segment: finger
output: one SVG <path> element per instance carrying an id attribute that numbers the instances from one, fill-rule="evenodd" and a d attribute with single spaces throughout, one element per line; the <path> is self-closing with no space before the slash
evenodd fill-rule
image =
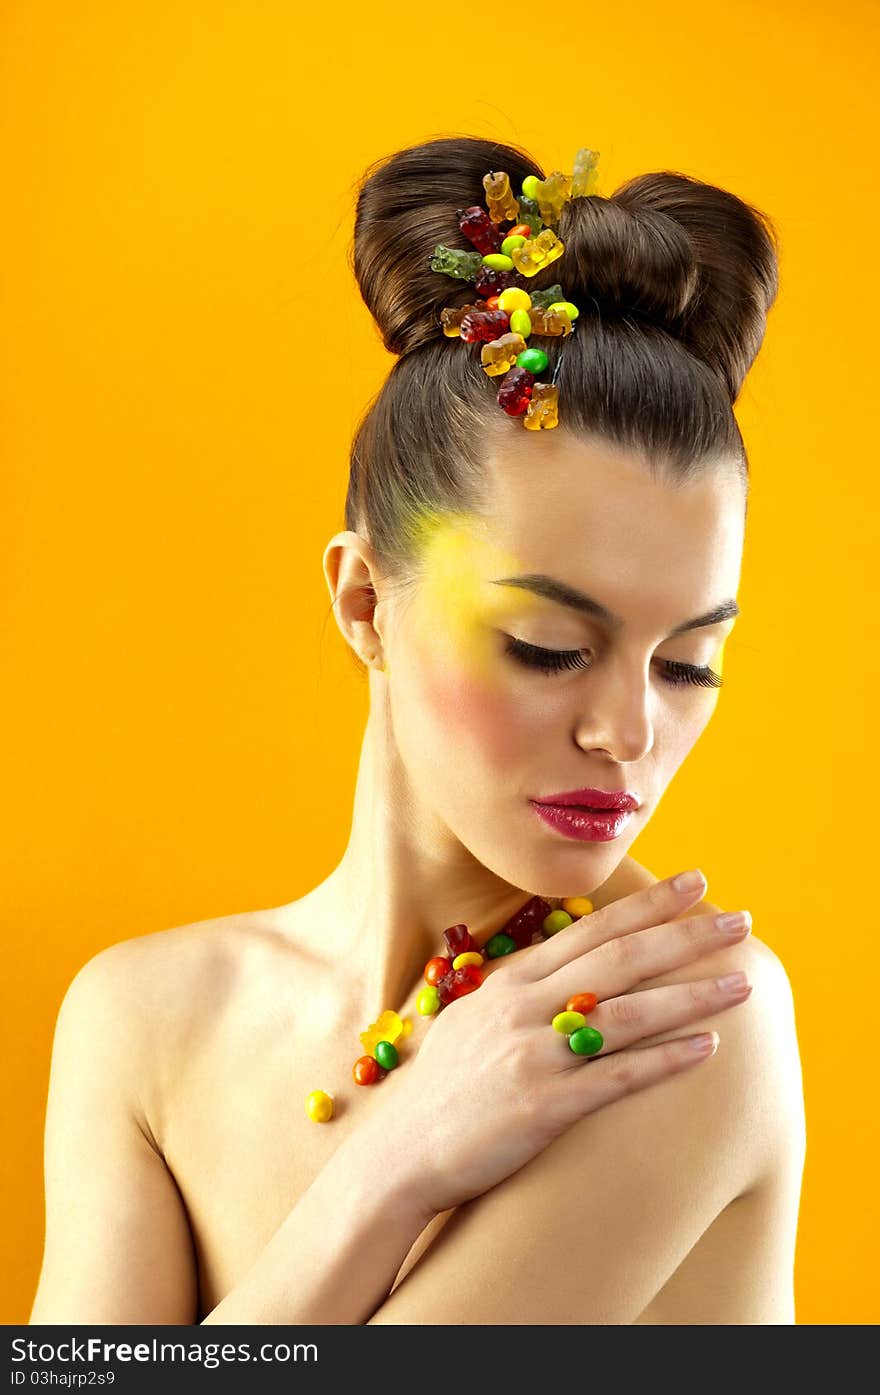
<path id="1" fill-rule="evenodd" d="M 720 1035 L 714 1031 L 709 1034 L 677 1038 L 646 1048 L 634 1048 L 610 1054 L 606 1057 L 581 1058 L 581 1064 L 590 1066 L 579 1077 L 566 1071 L 557 1073 L 547 1084 L 547 1105 L 562 1122 L 571 1122 L 602 1107 L 606 1104 L 678 1073 L 712 1056 L 717 1048 Z"/>
<path id="2" fill-rule="evenodd" d="M 696 980 L 683 984 L 670 985 L 607 999 L 586 1016 L 586 1024 L 601 1032 L 603 1043 L 595 1059 L 621 1050 L 662 1032 L 686 1026 L 707 1015 L 720 1012 L 746 1000 L 753 990 L 744 973 Z M 559 1067 L 565 1070 L 576 1068 L 584 1060 L 569 1049 L 567 1035 L 553 1032 L 558 1039 Z M 725 986 L 724 978 L 741 980 Z"/>
<path id="3" fill-rule="evenodd" d="M 751 914 L 743 910 L 743 924 L 726 929 L 722 922 L 728 913 L 699 915 L 672 921 L 606 941 L 577 960 L 566 964 L 554 974 L 526 986 L 529 996 L 536 1000 L 539 1012 L 545 1012 L 550 1017 L 563 1010 L 567 1001 L 577 993 L 594 992 L 601 1002 L 630 991 L 642 981 L 686 965 L 712 949 L 736 943 L 746 938 L 751 928 Z"/>
<path id="4" fill-rule="evenodd" d="M 556 972 L 559 968 L 609 940 L 670 920 L 701 898 L 706 888 L 706 881 L 701 872 L 695 871 L 699 881 L 689 889 L 680 891 L 674 887 L 674 878 L 662 880 L 648 888 L 635 892 L 581 918 L 557 933 L 549 940 L 530 947 L 524 953 L 521 963 L 530 977 L 541 978 Z"/>

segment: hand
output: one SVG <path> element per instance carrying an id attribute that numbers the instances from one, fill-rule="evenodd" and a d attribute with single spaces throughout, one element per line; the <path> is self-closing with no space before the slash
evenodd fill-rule
<path id="1" fill-rule="evenodd" d="M 712 948 L 746 938 L 751 919 L 733 936 L 721 933 L 714 914 L 672 919 L 702 896 L 706 883 L 685 894 L 674 891 L 669 878 L 586 915 L 548 940 L 512 956 L 475 991 L 447 1005 L 432 1022 L 418 1052 L 390 1099 L 370 1116 L 384 1138 L 394 1137 L 397 1167 L 405 1169 L 412 1193 L 428 1218 L 481 1194 L 520 1168 L 581 1117 L 626 1094 L 645 1087 L 707 1059 L 718 1045 L 715 1033 L 709 1051 L 695 1052 L 686 1036 L 639 1049 L 639 1041 L 745 1001 L 752 989 L 748 984 L 737 995 L 721 991 L 714 978 L 632 992 L 634 984 L 689 963 Z M 575 993 L 594 991 L 600 1002 L 586 1019 L 605 1039 L 599 1054 L 578 1057 L 550 1023 Z"/>

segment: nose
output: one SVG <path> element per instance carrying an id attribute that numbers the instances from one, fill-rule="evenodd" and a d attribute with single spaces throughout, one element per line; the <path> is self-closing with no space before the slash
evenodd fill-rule
<path id="1" fill-rule="evenodd" d="M 650 711 L 651 692 L 649 670 L 618 656 L 596 664 L 580 689 L 581 711 L 576 715 L 574 733 L 576 743 L 584 750 L 604 750 L 616 761 L 622 764 L 636 762 L 642 759 L 651 751 L 653 744 L 653 723 Z"/>

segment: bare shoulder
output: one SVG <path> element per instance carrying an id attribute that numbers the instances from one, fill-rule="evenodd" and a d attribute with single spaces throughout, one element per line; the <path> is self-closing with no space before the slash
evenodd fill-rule
<path id="1" fill-rule="evenodd" d="M 79 968 L 68 985 L 59 1012 L 60 1025 L 68 1019 L 100 1037 L 103 1051 L 112 1058 L 114 1072 L 136 1111 L 141 1129 L 160 1152 L 163 1106 L 182 1065 L 207 1033 L 220 1030 L 227 1014 L 233 1010 L 249 980 L 265 980 L 269 960 L 278 953 L 278 938 L 270 917 L 262 912 L 247 912 L 198 921 L 117 941 L 96 952 Z"/>

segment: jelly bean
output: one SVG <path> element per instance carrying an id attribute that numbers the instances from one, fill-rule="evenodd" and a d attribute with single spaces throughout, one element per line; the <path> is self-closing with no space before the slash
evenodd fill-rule
<path id="1" fill-rule="evenodd" d="M 490 310 L 505 309 L 500 303 L 501 297 L 500 293 L 487 298 L 484 303 L 484 308 Z"/>
<path id="2" fill-rule="evenodd" d="M 461 923 L 450 927 L 444 931 L 444 937 L 451 957 L 467 951 L 479 952 L 479 947 L 473 939 L 466 924 Z"/>
<path id="3" fill-rule="evenodd" d="M 532 234 L 532 230 L 530 224 L 523 222 L 511 228 L 506 237 L 521 236 L 528 239 Z"/>
<path id="4" fill-rule="evenodd" d="M 490 938 L 484 947 L 484 952 L 488 958 L 492 959 L 504 956 L 517 950 L 516 941 L 506 934 L 498 933 Z"/>
<path id="5" fill-rule="evenodd" d="M 483 955 L 479 952 L 469 951 L 465 951 L 457 956 L 452 963 L 453 971 L 468 965 L 474 965 L 481 966 L 484 962 Z"/>
<path id="6" fill-rule="evenodd" d="M 306 1112 L 309 1118 L 317 1122 L 326 1122 L 333 1116 L 334 1104 L 334 1098 L 332 1094 L 319 1089 L 311 1092 L 306 1099 Z"/>
<path id="7" fill-rule="evenodd" d="M 573 917 L 564 910 L 559 909 L 553 911 L 547 916 L 543 922 L 543 929 L 548 935 L 552 935 L 565 928 L 569 925 L 573 923 Z"/>
<path id="8" fill-rule="evenodd" d="M 523 245 L 526 240 L 526 236 L 519 234 L 519 235 L 511 233 L 505 237 L 502 242 L 500 250 L 503 255 L 510 257 L 512 249 Z"/>
<path id="9" fill-rule="evenodd" d="M 544 350 L 533 347 L 525 350 L 518 355 L 516 359 L 517 365 L 536 375 L 542 372 L 548 365 L 548 356 Z"/>
<path id="10" fill-rule="evenodd" d="M 424 976 L 426 984 L 436 986 L 440 979 L 452 969 L 452 961 L 449 957 L 434 956 L 425 964 Z"/>
<path id="11" fill-rule="evenodd" d="M 552 1020 L 552 1026 L 558 1032 L 569 1035 L 577 1030 L 586 1026 L 585 1017 L 580 1012 L 567 1010 L 556 1014 Z"/>
<path id="12" fill-rule="evenodd" d="M 524 288 L 513 286 L 501 292 L 498 297 L 498 308 L 509 313 L 518 309 L 528 309 L 531 304 L 531 296 Z"/>
<path id="13" fill-rule="evenodd" d="M 570 320 L 575 320 L 579 314 L 579 309 L 575 304 L 569 301 L 559 300 L 551 303 L 546 309 L 553 311 L 561 311 L 567 314 Z"/>
<path id="14" fill-rule="evenodd" d="M 399 1063 L 399 1054 L 394 1044 L 386 1040 L 383 1040 L 377 1043 L 374 1052 L 375 1059 L 382 1068 L 387 1071 L 395 1068 Z"/>
<path id="15" fill-rule="evenodd" d="M 513 310 L 510 314 L 510 331 L 520 334 L 523 338 L 527 338 L 531 333 L 531 320 L 528 312 L 525 308 Z"/>
<path id="16" fill-rule="evenodd" d="M 385 1072 L 377 1060 L 372 1056 L 361 1056 L 355 1063 L 353 1069 L 353 1077 L 356 1083 L 364 1086 L 373 1084 L 384 1078 Z"/>
<path id="17" fill-rule="evenodd" d="M 589 992 L 584 992 L 573 995 L 566 1004 L 566 1011 L 583 1014 L 587 1014 L 595 1009 L 598 1003 L 598 999 L 596 994 Z"/>
<path id="18" fill-rule="evenodd" d="M 482 257 L 482 264 L 490 269 L 498 271 L 506 271 L 511 272 L 514 268 L 514 262 L 511 256 L 500 253 L 492 253 Z"/>
<path id="19" fill-rule="evenodd" d="M 536 201 L 537 189 L 540 182 L 539 177 L 535 175 L 528 175 L 523 179 L 521 187 L 523 195 L 528 199 Z"/>
<path id="20" fill-rule="evenodd" d="M 569 1035 L 569 1047 L 577 1055 L 593 1055 L 601 1049 L 604 1043 L 604 1039 L 601 1033 L 596 1029 L 585 1025 Z"/>
<path id="21" fill-rule="evenodd" d="M 417 1011 L 423 1016 L 433 1015 L 440 1010 L 440 1000 L 437 987 L 428 985 L 419 992 L 416 1002 Z"/>
<path id="22" fill-rule="evenodd" d="M 589 898 L 581 896 L 562 899 L 562 907 L 571 915 L 575 918 L 579 918 L 593 911 L 593 904 Z"/>

